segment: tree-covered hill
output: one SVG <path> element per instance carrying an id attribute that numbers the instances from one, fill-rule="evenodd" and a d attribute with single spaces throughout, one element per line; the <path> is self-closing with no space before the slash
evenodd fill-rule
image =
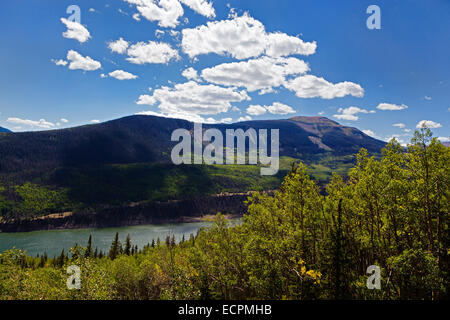
<path id="1" fill-rule="evenodd" d="M 354 155 L 362 146 L 372 154 L 379 154 L 385 143 L 367 136 L 357 129 L 343 126 L 324 117 L 296 117 L 284 120 L 251 121 L 232 124 L 203 125 L 203 129 L 216 128 L 224 132 L 228 129 L 280 129 L 280 150 L 281 160 L 279 173 L 274 176 L 262 177 L 258 166 L 223 165 L 205 166 L 192 165 L 176 166 L 170 160 L 171 149 L 177 143 L 171 141 L 171 134 L 175 129 L 182 128 L 192 131 L 195 125 L 189 121 L 148 116 L 131 116 L 104 123 L 51 131 L 0 134 L 0 218 L 7 219 L 40 216 L 69 211 L 95 211 L 106 206 L 119 206 L 141 201 L 162 201 L 212 195 L 225 192 L 237 193 L 251 191 L 273 190 L 278 187 L 293 163 L 301 160 L 310 165 L 310 173 L 323 187 L 335 171 L 345 175 L 355 161 Z"/>

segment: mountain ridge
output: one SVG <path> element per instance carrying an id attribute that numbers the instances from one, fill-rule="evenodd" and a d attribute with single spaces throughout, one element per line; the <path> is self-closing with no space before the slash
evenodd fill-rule
<path id="1" fill-rule="evenodd" d="M 147 115 L 133 115 L 101 123 L 57 130 L 11 133 L 3 133 L 0 137 L 0 170 L 4 173 L 17 173 L 24 171 L 44 172 L 55 167 L 107 164 L 116 164 L 158 162 L 166 163 L 171 161 L 170 156 L 171 149 L 178 143 L 170 141 L 171 134 L 175 129 L 182 128 L 193 131 L 193 123 L 185 120 L 158 117 Z M 368 136 L 356 128 L 343 126 L 325 117 L 294 117 L 289 119 L 273 120 L 257 120 L 241 122 L 230 124 L 203 124 L 203 129 L 216 128 L 223 132 L 227 129 L 280 129 L 280 155 L 303 159 L 302 158 L 329 152 L 338 155 L 354 154 L 364 147 L 371 153 L 379 153 L 386 143 Z"/>

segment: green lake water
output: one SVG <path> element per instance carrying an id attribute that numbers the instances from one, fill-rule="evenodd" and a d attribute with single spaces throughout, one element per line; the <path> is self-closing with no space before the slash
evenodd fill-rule
<path id="1" fill-rule="evenodd" d="M 211 222 L 199 222 L 197 223 L 182 223 L 172 224 L 150 225 L 133 226 L 113 228 L 91 229 L 54 230 L 46 231 L 38 231 L 22 233 L 0 233 L 0 252 L 15 247 L 19 249 L 26 250 L 29 255 L 35 256 L 39 254 L 47 253 L 49 257 L 60 254 L 62 249 L 66 251 L 77 243 L 82 246 L 86 246 L 89 236 L 92 235 L 93 249 L 96 247 L 104 252 L 108 250 L 115 236 L 118 231 L 120 240 L 123 244 L 127 235 L 129 234 L 133 245 L 137 245 L 140 249 L 145 245 L 152 242 L 152 239 L 160 238 L 163 243 L 168 234 L 170 236 L 175 235 L 177 242 L 181 240 L 184 235 L 187 241 L 191 233 L 195 235 L 200 228 L 210 226 Z"/>

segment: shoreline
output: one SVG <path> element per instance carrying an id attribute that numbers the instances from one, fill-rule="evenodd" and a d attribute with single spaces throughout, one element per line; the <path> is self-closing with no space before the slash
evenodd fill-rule
<path id="1" fill-rule="evenodd" d="M 246 193 L 232 194 L 223 194 L 183 200 L 175 200 L 164 202 L 148 202 L 136 203 L 126 206 L 113 207 L 102 209 L 94 213 L 90 212 L 78 213 L 67 212 L 52 214 L 31 219 L 18 220 L 10 222 L 0 222 L 0 233 L 10 233 L 27 232 L 43 230 L 56 230 L 115 227 L 173 223 L 186 223 L 205 222 L 212 221 L 217 213 L 222 213 L 225 217 L 234 218 L 242 217 L 246 211 L 246 205 L 244 204 L 251 192 Z"/>

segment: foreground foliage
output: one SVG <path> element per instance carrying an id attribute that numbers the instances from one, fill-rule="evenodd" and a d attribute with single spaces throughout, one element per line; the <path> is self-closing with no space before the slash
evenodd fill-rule
<path id="1" fill-rule="evenodd" d="M 450 150 L 433 138 L 428 130 L 417 131 L 407 151 L 393 140 L 385 149 L 381 161 L 369 156 L 363 148 L 357 156 L 357 165 L 351 169 L 347 179 L 335 174 L 327 189 L 327 196 L 323 197 L 315 181 L 310 179 L 304 164 L 294 165 L 275 195 L 255 193 L 248 199 L 248 211 L 241 224 L 233 226 L 219 214 L 213 226 L 177 244 L 169 236 L 163 244 L 159 240 L 139 250 L 133 246 L 129 237 L 123 245 L 115 238 L 108 253 L 94 251 L 90 238 L 86 248 L 75 246 L 68 255 L 62 252 L 61 256 L 50 259 L 45 256 L 37 258 L 28 257 L 21 250 L 11 250 L 0 254 L 0 299 L 449 299 L 449 268 Z M 75 264 L 81 268 L 81 290 L 68 290 L 66 268 Z M 381 290 L 368 290 L 366 268 L 374 264 L 381 268 Z"/>

